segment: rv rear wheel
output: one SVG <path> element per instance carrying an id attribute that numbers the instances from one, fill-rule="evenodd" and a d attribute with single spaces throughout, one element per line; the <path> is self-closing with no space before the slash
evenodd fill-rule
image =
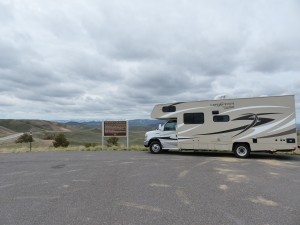
<path id="1" fill-rule="evenodd" d="M 250 153 L 250 149 L 248 145 L 242 143 L 240 144 L 235 144 L 234 147 L 233 151 L 235 156 L 239 158 L 244 158 L 248 157 Z"/>
<path id="2" fill-rule="evenodd" d="M 150 149 L 151 153 L 156 154 L 160 153 L 162 152 L 162 148 L 160 142 L 157 141 L 153 141 L 150 145 Z"/>

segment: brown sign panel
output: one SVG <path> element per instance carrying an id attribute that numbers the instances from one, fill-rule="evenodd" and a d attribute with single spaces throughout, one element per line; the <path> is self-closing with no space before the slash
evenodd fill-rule
<path id="1" fill-rule="evenodd" d="M 104 121 L 104 136 L 113 136 L 126 137 L 127 135 L 127 122 L 125 121 Z"/>

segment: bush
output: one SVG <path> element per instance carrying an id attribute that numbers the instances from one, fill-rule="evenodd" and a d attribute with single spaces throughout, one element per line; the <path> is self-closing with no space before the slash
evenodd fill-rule
<path id="1" fill-rule="evenodd" d="M 53 144 L 54 147 L 56 148 L 61 146 L 62 147 L 68 147 L 69 145 L 69 141 L 68 141 L 63 133 L 58 134 L 57 136 L 55 136 Z"/>
<path id="2" fill-rule="evenodd" d="M 118 143 L 118 139 L 119 141 L 118 137 L 111 137 L 106 140 L 107 144 L 105 144 L 109 147 L 114 146 L 118 146 L 119 144 Z"/>
<path id="3" fill-rule="evenodd" d="M 86 143 L 84 146 L 87 148 L 91 147 L 95 147 L 97 145 L 94 143 Z"/>
<path id="4" fill-rule="evenodd" d="M 24 143 L 33 142 L 34 140 L 31 135 L 30 135 L 26 133 L 25 133 L 19 137 L 15 142 L 18 143 Z"/>

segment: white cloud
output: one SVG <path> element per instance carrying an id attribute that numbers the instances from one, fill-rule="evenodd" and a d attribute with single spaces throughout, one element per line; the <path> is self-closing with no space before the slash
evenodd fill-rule
<path id="1" fill-rule="evenodd" d="M 118 0 L 102 1 L 72 1 L 2 0 L 0 4 L 0 118 L 29 118 L 52 119 L 79 118 L 148 118 L 154 103 L 208 99 L 220 94 L 236 97 L 243 97 L 267 95 L 296 94 L 297 111 L 300 112 L 299 94 L 300 76 L 300 31 L 299 27 L 300 15 L 300 4 L 297 0 L 279 1 L 265 1 L 259 0 L 243 2 L 236 0 L 217 1 L 181 0 L 175 3 L 169 0 L 141 1 L 136 0 L 122 1 Z"/>

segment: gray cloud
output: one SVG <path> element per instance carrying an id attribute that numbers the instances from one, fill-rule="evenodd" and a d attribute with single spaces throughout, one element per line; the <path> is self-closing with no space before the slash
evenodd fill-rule
<path id="1" fill-rule="evenodd" d="M 15 46 L 11 43 L 3 41 L 4 42 L 0 41 L 0 53 L 1 51 L 0 58 L 0 68 L 3 69 L 9 69 L 14 66 L 18 64 L 19 64 L 20 58 L 19 60 L 19 55 L 18 51 Z"/>
<path id="2" fill-rule="evenodd" d="M 45 1 L 29 0 L 25 3 L 21 1 L 3 1 L 0 5 L 0 118 L 29 118 L 52 119 L 77 118 L 148 118 L 154 104 L 164 102 L 169 102 L 210 99 L 219 94 L 225 94 L 234 97 L 247 97 L 265 95 L 296 94 L 297 112 L 300 108 L 298 100 L 300 80 L 299 76 L 300 68 L 300 24 L 300 4 L 297 0 L 279 1 L 255 1 L 243 2 L 237 1 L 203 1 L 193 0 L 188 2 L 183 0 L 175 2 L 168 0 L 146 2 L 137 0 L 121 1 L 117 0 L 103 1 Z"/>

